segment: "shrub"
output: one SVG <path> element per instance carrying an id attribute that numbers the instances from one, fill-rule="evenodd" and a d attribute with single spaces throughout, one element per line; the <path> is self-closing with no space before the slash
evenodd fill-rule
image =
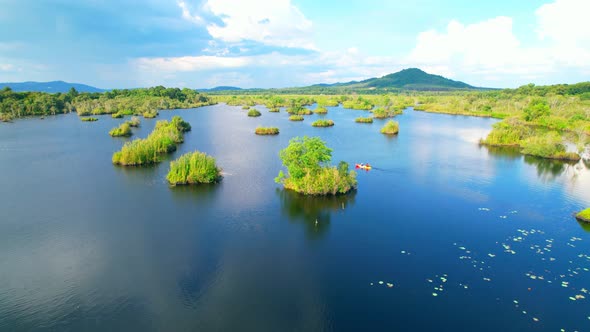
<path id="1" fill-rule="evenodd" d="M 250 117 L 256 117 L 261 116 L 261 113 L 257 110 L 253 108 L 249 110 L 247 114 Z"/>
<path id="2" fill-rule="evenodd" d="M 304 117 L 300 115 L 291 115 L 290 117 L 289 115 L 289 120 L 292 121 L 303 121 L 304 119 Z"/>
<path id="3" fill-rule="evenodd" d="M 221 173 L 221 169 L 217 167 L 215 159 L 202 152 L 195 151 L 195 152 L 185 154 L 170 163 L 170 169 L 166 177 L 170 184 L 175 185 L 195 184 L 204 183 L 211 183 L 216 182 L 220 179 Z"/>
<path id="4" fill-rule="evenodd" d="M 113 118 L 123 118 L 124 116 L 123 114 L 118 112 L 119 113 L 114 113 L 110 116 Z"/>
<path id="5" fill-rule="evenodd" d="M 313 112 L 316 114 L 327 114 L 328 112 L 327 108 L 320 106 L 316 108 Z"/>
<path id="6" fill-rule="evenodd" d="M 399 123 L 395 121 L 391 120 L 390 120 L 382 127 L 380 132 L 387 135 L 394 135 L 398 134 L 399 130 Z"/>
<path id="7" fill-rule="evenodd" d="M 373 123 L 373 117 L 359 117 L 355 119 L 355 122 L 360 123 Z"/>
<path id="8" fill-rule="evenodd" d="M 158 116 L 158 112 L 156 111 L 147 111 L 143 113 L 143 117 L 147 119 L 149 119 L 154 118 Z"/>
<path id="9" fill-rule="evenodd" d="M 586 208 L 588 209 L 583 210 L 576 214 L 576 218 L 578 219 L 586 222 L 590 222 L 590 208 Z"/>
<path id="10" fill-rule="evenodd" d="M 14 119 L 13 118 L 12 114 L 8 113 L 0 113 L 0 122 L 10 122 Z"/>
<path id="11" fill-rule="evenodd" d="M 334 121 L 330 120 L 321 119 L 314 121 L 312 124 L 312 126 L 317 127 L 327 127 L 334 126 Z"/>
<path id="12" fill-rule="evenodd" d="M 132 127 L 139 127 L 140 125 L 140 121 L 139 117 L 133 116 L 129 122 L 128 120 L 129 125 Z"/>
<path id="13" fill-rule="evenodd" d="M 127 137 L 132 135 L 131 127 L 129 123 L 125 122 L 118 126 L 119 127 L 113 128 L 110 132 L 109 130 L 109 135 L 113 137 Z"/>
<path id="14" fill-rule="evenodd" d="M 255 131 L 255 134 L 260 135 L 278 135 L 279 133 L 279 129 L 275 127 L 257 127 Z"/>
<path id="15" fill-rule="evenodd" d="M 247 110 L 251 107 L 248 105 L 243 105 L 241 108 L 244 110 Z"/>
<path id="16" fill-rule="evenodd" d="M 280 112 L 280 108 L 276 107 L 272 107 L 274 108 L 269 108 L 269 112 Z"/>
<path id="17" fill-rule="evenodd" d="M 520 146 L 521 142 L 532 135 L 533 133 L 532 129 L 516 118 L 509 118 L 507 120 L 494 124 L 492 130 L 482 142 L 484 144 L 496 146 Z"/>
<path id="18" fill-rule="evenodd" d="M 80 117 L 80 120 L 86 122 L 91 122 L 98 121 L 98 118 L 92 117 Z"/>
<path id="19" fill-rule="evenodd" d="M 549 132 L 541 136 L 533 136 L 528 138 L 522 142 L 522 153 L 528 155 L 536 156 L 545 158 L 567 160 L 579 160 L 580 156 L 576 153 L 570 152 L 566 152 L 566 148 L 562 143 L 562 137 L 556 132 Z"/>
<path id="20" fill-rule="evenodd" d="M 282 184 L 287 189 L 308 195 L 330 195 L 343 194 L 355 189 L 357 184 L 355 171 L 349 171 L 348 163 L 342 162 L 339 163 L 338 168 L 329 166 L 332 150 L 326 146 L 324 141 L 317 137 L 312 138 L 306 137 L 297 137 L 291 140 L 288 147 L 280 151 L 280 157 L 288 173 L 287 177 L 281 170 L 275 181 Z"/>

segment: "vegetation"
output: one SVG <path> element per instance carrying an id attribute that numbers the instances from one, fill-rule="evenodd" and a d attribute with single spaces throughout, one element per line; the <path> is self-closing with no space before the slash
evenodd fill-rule
<path id="1" fill-rule="evenodd" d="M 132 135 L 131 127 L 129 123 L 125 122 L 118 126 L 119 127 L 113 128 L 110 132 L 109 130 L 109 135 L 113 137 L 127 137 Z"/>
<path id="2" fill-rule="evenodd" d="M 118 112 L 116 113 L 114 113 L 110 116 L 113 118 L 122 118 L 125 116 L 122 113 Z"/>
<path id="3" fill-rule="evenodd" d="M 98 118 L 92 117 L 80 117 L 80 120 L 84 122 L 91 122 L 98 121 Z"/>
<path id="4" fill-rule="evenodd" d="M 288 147 L 280 151 L 280 157 L 284 166 L 287 170 L 287 176 L 281 170 L 275 181 L 282 184 L 287 189 L 308 195 L 330 195 L 343 194 L 355 189 L 357 184 L 355 171 L 349 171 L 349 165 L 344 162 L 340 162 L 338 167 L 329 166 L 332 150 L 326 146 L 324 141 L 317 137 L 297 137 L 290 140 Z"/>
<path id="5" fill-rule="evenodd" d="M 10 122 L 14 119 L 13 118 L 12 114 L 8 113 L 0 113 L 0 122 Z"/>
<path id="6" fill-rule="evenodd" d="M 373 123 L 373 117 L 359 117 L 355 119 L 355 122 L 360 123 Z"/>
<path id="7" fill-rule="evenodd" d="M 154 118 L 158 116 L 158 112 L 156 111 L 147 111 L 142 114 L 144 118 L 149 119 L 150 119 Z"/>
<path id="8" fill-rule="evenodd" d="M 579 220 L 586 222 L 590 222 L 590 208 L 588 208 L 576 214 L 576 218 Z"/>
<path id="9" fill-rule="evenodd" d="M 322 106 L 318 106 L 313 112 L 313 113 L 318 114 L 327 114 L 328 112 L 327 108 Z"/>
<path id="10" fill-rule="evenodd" d="M 274 108 L 269 108 L 269 112 L 278 112 L 276 113 L 280 112 L 280 108 L 278 107 L 272 107 Z"/>
<path id="11" fill-rule="evenodd" d="M 257 127 L 255 131 L 255 134 L 260 135 L 278 135 L 279 133 L 279 129 L 275 127 Z"/>
<path id="12" fill-rule="evenodd" d="M 387 135 L 394 135 L 398 134 L 399 130 L 399 123 L 395 121 L 391 120 L 388 120 L 385 125 L 381 128 L 380 132 Z"/>
<path id="13" fill-rule="evenodd" d="M 312 124 L 312 126 L 317 127 L 327 127 L 334 126 L 334 120 L 320 119 L 315 121 Z"/>
<path id="14" fill-rule="evenodd" d="M 174 116 L 170 122 L 163 120 L 157 122 L 154 129 L 146 139 L 137 139 L 126 143 L 120 151 L 114 153 L 112 159 L 114 164 L 126 166 L 133 166 L 157 163 L 161 161 L 161 155 L 176 150 L 176 144 L 183 143 L 183 133 L 190 130 L 190 124 L 182 120 L 179 116 Z"/>
<path id="15" fill-rule="evenodd" d="M 247 114 L 250 117 L 256 117 L 261 116 L 261 113 L 257 110 L 253 108 L 249 110 Z"/>
<path id="16" fill-rule="evenodd" d="M 577 153 L 571 152 L 566 152 L 566 148 L 562 143 L 562 137 L 556 132 L 552 131 L 540 136 L 533 136 L 523 140 L 521 144 L 522 148 L 521 152 L 526 155 L 538 156 L 539 157 L 554 159 L 578 161 L 580 157 Z"/>
<path id="17" fill-rule="evenodd" d="M 129 122 L 128 120 L 129 125 L 132 127 L 139 127 L 141 122 L 140 121 L 139 117 L 133 116 Z"/>
<path id="18" fill-rule="evenodd" d="M 195 151 L 195 152 L 185 154 L 170 163 L 170 169 L 166 177 L 169 183 L 173 185 L 181 185 L 217 182 L 221 177 L 221 169 L 217 167 L 215 159 L 202 152 Z"/>
<path id="19" fill-rule="evenodd" d="M 289 120 L 292 121 L 303 121 L 304 119 L 304 117 L 300 115 L 291 115 L 290 117 L 289 115 Z"/>

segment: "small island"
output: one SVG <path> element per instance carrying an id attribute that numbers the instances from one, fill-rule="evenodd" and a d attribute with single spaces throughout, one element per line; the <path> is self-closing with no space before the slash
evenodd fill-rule
<path id="1" fill-rule="evenodd" d="M 123 118 L 124 116 L 124 114 L 120 112 L 115 113 L 111 114 L 111 117 L 116 119 Z"/>
<path id="2" fill-rule="evenodd" d="M 149 119 L 150 119 L 154 118 L 158 116 L 158 112 L 156 111 L 147 111 L 142 114 L 144 118 Z"/>
<path id="3" fill-rule="evenodd" d="M 373 123 L 373 117 L 359 117 L 355 119 L 356 124 L 357 123 Z"/>
<path id="4" fill-rule="evenodd" d="M 80 120 L 84 122 L 93 122 L 98 121 L 98 118 L 92 117 L 80 117 Z"/>
<path id="5" fill-rule="evenodd" d="M 217 166 L 214 158 L 204 153 L 197 151 L 185 154 L 170 163 L 170 169 L 166 178 L 171 185 L 189 185 L 205 183 L 211 183 L 218 182 L 221 178 L 221 169 Z"/>
<path id="6" fill-rule="evenodd" d="M 391 120 L 390 120 L 381 128 L 380 132 L 383 134 L 388 135 L 397 135 L 399 132 L 399 126 L 398 122 Z"/>
<path id="7" fill-rule="evenodd" d="M 261 114 L 257 109 L 253 108 L 252 108 L 248 111 L 247 115 L 250 117 L 257 117 L 261 116 Z"/>
<path id="8" fill-rule="evenodd" d="M 136 127 L 136 128 L 140 126 L 141 121 L 140 121 L 139 117 L 135 116 L 133 116 L 130 121 L 126 122 L 132 127 Z"/>
<path id="9" fill-rule="evenodd" d="M 317 127 L 329 127 L 334 126 L 334 121 L 332 120 L 321 119 L 314 121 L 312 124 L 312 126 Z"/>
<path id="10" fill-rule="evenodd" d="M 255 134 L 260 135 L 278 135 L 279 133 L 279 128 L 273 127 L 257 127 L 255 130 Z"/>
<path id="11" fill-rule="evenodd" d="M 356 189 L 357 183 L 355 171 L 349 171 L 349 167 L 348 163 L 341 161 L 337 167 L 329 166 L 331 159 L 332 149 L 328 148 L 322 140 L 318 137 L 296 137 L 290 140 L 288 147 L 280 151 L 279 155 L 285 168 L 287 168 L 287 176 L 281 170 L 275 181 L 283 185 L 285 189 L 292 190 L 299 193 L 307 195 L 333 195 L 344 194 Z"/>
<path id="12" fill-rule="evenodd" d="M 119 127 L 113 128 L 110 132 L 109 130 L 109 135 L 113 137 L 128 137 L 132 135 L 131 126 L 129 122 L 125 122 L 118 126 Z"/>
<path id="13" fill-rule="evenodd" d="M 276 113 L 280 112 L 280 108 L 278 107 L 272 107 L 274 108 L 269 108 L 269 112 L 276 112 Z"/>
<path id="14" fill-rule="evenodd" d="M 327 114 L 328 112 L 327 108 L 320 106 L 318 106 L 313 112 L 313 113 L 318 114 Z"/>
<path id="15" fill-rule="evenodd" d="M 305 118 L 301 115 L 291 115 L 290 117 L 289 115 L 289 120 L 292 121 L 303 121 L 304 119 Z"/>
<path id="16" fill-rule="evenodd" d="M 582 222 L 589 223 L 590 223 L 590 208 L 588 208 L 576 214 L 575 216 L 577 220 Z"/>

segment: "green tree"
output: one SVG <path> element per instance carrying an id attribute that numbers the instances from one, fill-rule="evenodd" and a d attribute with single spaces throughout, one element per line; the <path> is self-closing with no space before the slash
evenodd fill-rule
<path id="1" fill-rule="evenodd" d="M 296 179 L 301 178 L 307 174 L 319 171 L 324 164 L 328 163 L 331 159 L 331 155 L 332 149 L 328 148 L 322 140 L 318 137 L 308 137 L 306 136 L 302 138 L 296 137 L 290 140 L 288 147 L 280 151 L 280 157 L 284 165 L 287 169 L 290 177 Z"/>
<path id="2" fill-rule="evenodd" d="M 540 99 L 534 99 L 530 101 L 528 106 L 524 108 L 524 119 L 527 121 L 532 121 L 544 116 L 550 115 L 550 109 L 548 104 L 546 100 Z"/>

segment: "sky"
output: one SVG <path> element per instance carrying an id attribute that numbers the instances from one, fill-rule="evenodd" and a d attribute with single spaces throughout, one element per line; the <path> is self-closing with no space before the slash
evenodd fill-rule
<path id="1" fill-rule="evenodd" d="M 394 1 L 388 0 L 43 0 L 0 0 L 0 82 L 45 81 L 60 80 L 87 84 L 102 88 L 129 88 L 162 85 L 169 87 L 207 88 L 225 86 L 271 88 L 342 82 L 378 77 L 411 67 L 483 87 L 511 88 L 530 83 L 541 85 L 590 81 L 590 31 L 587 27 L 590 0 L 495 0 L 491 1 L 437 0 Z"/>

